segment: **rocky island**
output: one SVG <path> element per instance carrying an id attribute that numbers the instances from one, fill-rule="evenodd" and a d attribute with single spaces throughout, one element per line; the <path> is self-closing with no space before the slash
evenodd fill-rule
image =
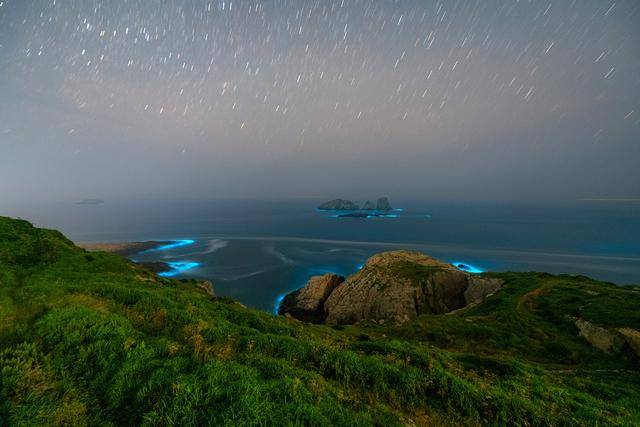
<path id="1" fill-rule="evenodd" d="M 358 210 L 359 206 L 351 201 L 339 198 L 326 202 L 322 204 L 317 208 L 320 210 Z"/>
<path id="2" fill-rule="evenodd" d="M 335 199 L 321 204 L 317 209 L 321 211 L 329 211 L 333 212 L 337 211 L 340 212 L 331 216 L 342 218 L 359 218 L 363 219 L 370 218 L 395 218 L 399 215 L 390 212 L 394 210 L 393 209 L 387 197 L 382 197 L 377 200 L 375 207 L 371 200 L 366 201 L 361 208 L 352 201 L 343 199 Z"/>

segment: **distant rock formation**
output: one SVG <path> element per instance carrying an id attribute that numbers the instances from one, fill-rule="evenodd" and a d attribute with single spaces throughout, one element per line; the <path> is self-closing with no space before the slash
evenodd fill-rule
<path id="1" fill-rule="evenodd" d="M 379 210 L 391 210 L 393 209 L 387 197 L 382 197 L 377 200 L 376 209 Z"/>
<path id="2" fill-rule="evenodd" d="M 319 206 L 318 209 L 323 210 L 357 210 L 359 209 L 358 205 L 349 200 L 342 199 L 338 198 L 340 199 L 335 199 L 324 203 Z"/>
<path id="3" fill-rule="evenodd" d="M 357 210 L 370 211 L 374 210 L 383 211 L 389 211 L 393 209 L 387 197 L 382 197 L 377 200 L 376 206 L 368 199 L 361 208 L 350 200 L 342 199 L 338 198 L 321 204 L 318 208 L 320 210 L 333 210 L 337 211 L 344 210 L 356 211 Z"/>
<path id="4" fill-rule="evenodd" d="M 325 275 L 311 277 L 306 286 L 300 289 L 286 295 L 278 309 L 278 313 L 283 315 L 287 313 L 300 320 L 315 323 L 322 323 L 324 320 L 324 304 L 326 300 L 335 288 L 345 280 L 344 277 L 333 274 L 325 274 Z"/>
<path id="5" fill-rule="evenodd" d="M 475 277 L 452 266 L 420 253 L 404 251 L 393 251 L 375 255 L 369 259 L 362 269 L 345 280 L 323 288 L 322 298 L 315 298 L 311 306 L 312 316 L 306 314 L 310 309 L 302 304 L 300 295 L 319 294 L 318 287 L 325 279 L 315 277 L 310 280 L 307 287 L 286 296 L 279 310 L 280 314 L 288 313 L 293 317 L 302 320 L 333 325 L 353 324 L 365 320 L 380 323 L 391 322 L 400 324 L 426 313 L 437 314 L 447 313 L 480 302 L 501 288 L 502 280 Z"/>
<path id="6" fill-rule="evenodd" d="M 362 210 L 373 210 L 376 208 L 370 200 L 367 200 L 364 204 L 362 208 Z"/>

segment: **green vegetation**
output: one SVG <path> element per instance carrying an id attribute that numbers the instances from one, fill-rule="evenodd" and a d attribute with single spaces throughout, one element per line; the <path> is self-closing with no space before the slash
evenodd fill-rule
<path id="1" fill-rule="evenodd" d="M 430 266 L 402 260 L 390 265 L 387 273 L 412 280 L 418 282 L 423 281 L 425 277 L 427 277 L 441 270 L 441 268 L 437 266 Z"/>
<path id="2" fill-rule="evenodd" d="M 104 253 L 86 253 L 56 232 L 36 229 L 26 222 L 0 217 L 0 425 L 185 425 L 475 425 L 479 424 L 560 425 L 640 425 L 640 369 L 629 351 L 610 356 L 593 348 L 578 335 L 569 316 L 578 316 L 608 327 L 627 326 L 640 329 L 640 292 L 579 277 L 561 277 L 535 273 L 508 273 L 497 275 L 506 281 L 505 288 L 481 305 L 449 315 L 424 316 L 402 327 L 363 325 L 335 328 L 308 324 L 248 309 L 226 298 L 211 298 L 193 282 L 163 279 L 116 256 Z"/>
<path id="3" fill-rule="evenodd" d="M 431 266 L 403 260 L 384 266 L 377 266 L 377 268 L 384 268 L 386 273 L 399 278 L 407 279 L 415 286 L 420 286 L 429 278 L 434 274 L 441 270 L 441 268 L 437 266 Z M 381 284 L 378 286 L 382 289 L 386 288 L 388 284 Z"/>

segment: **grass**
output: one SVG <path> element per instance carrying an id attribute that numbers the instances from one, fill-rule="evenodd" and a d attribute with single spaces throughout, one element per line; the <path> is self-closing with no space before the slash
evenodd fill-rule
<path id="1" fill-rule="evenodd" d="M 607 327 L 629 326 L 639 328 L 640 295 L 633 290 L 578 277 L 562 277 L 536 273 L 504 273 L 505 288 L 484 303 L 453 315 L 423 316 L 401 327 L 362 324 L 338 328 L 307 324 L 245 308 L 229 299 L 210 297 L 193 282 L 160 278 L 118 257 L 104 253 L 86 253 L 55 231 L 37 229 L 25 222 L 0 217 L 0 425 L 386 425 L 595 425 L 640 423 L 640 379 L 638 365 L 629 352 L 613 356 L 595 350 L 580 338 L 567 315 L 579 316 Z M 405 264 L 395 273 L 411 277 L 428 273 Z"/>
<path id="2" fill-rule="evenodd" d="M 419 283 L 425 280 L 435 273 L 441 270 L 441 268 L 437 266 L 430 266 L 402 260 L 388 266 L 386 273 L 403 278 L 408 279 L 414 282 Z"/>

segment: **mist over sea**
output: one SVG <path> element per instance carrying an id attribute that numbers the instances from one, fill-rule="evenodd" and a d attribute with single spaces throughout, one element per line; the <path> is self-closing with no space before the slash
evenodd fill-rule
<path id="1" fill-rule="evenodd" d="M 370 255 L 385 250 L 407 249 L 418 250 L 449 262 L 461 262 L 486 271 L 546 271 L 552 273 L 580 274 L 620 284 L 640 284 L 640 202 L 583 201 L 559 206 L 533 206 L 498 204 L 445 204 L 413 203 L 391 200 L 395 207 L 403 209 L 396 218 L 335 218 L 315 210 L 320 199 L 300 199 L 292 201 L 190 201 L 177 203 L 136 201 L 81 204 L 67 203 L 13 207 L 0 206 L 0 215 L 19 216 L 44 227 L 58 229 L 77 242 L 101 242 L 192 239 L 195 243 L 164 250 L 137 254 L 136 260 L 199 263 L 196 267 L 175 276 L 212 279 L 217 295 L 232 297 L 247 305 L 272 312 L 282 294 L 304 285 L 309 276 L 329 272 L 347 275 L 355 272 Z"/>

